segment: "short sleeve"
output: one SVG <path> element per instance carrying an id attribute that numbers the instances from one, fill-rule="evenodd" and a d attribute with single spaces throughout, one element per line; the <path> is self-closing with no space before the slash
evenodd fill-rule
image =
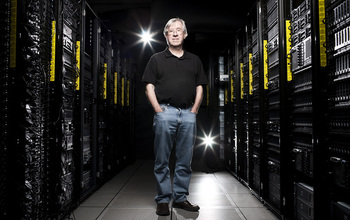
<path id="1" fill-rule="evenodd" d="M 154 56 L 152 56 L 147 64 L 143 74 L 142 81 L 142 82 L 146 84 L 150 83 L 154 85 L 155 85 L 156 81 L 157 68 L 156 65 L 156 60 Z"/>
<path id="2" fill-rule="evenodd" d="M 207 85 L 208 83 L 207 77 L 204 71 L 204 69 L 201 61 L 198 56 L 197 59 L 197 69 L 198 73 L 197 71 L 196 82 L 196 86 L 203 85 Z"/>

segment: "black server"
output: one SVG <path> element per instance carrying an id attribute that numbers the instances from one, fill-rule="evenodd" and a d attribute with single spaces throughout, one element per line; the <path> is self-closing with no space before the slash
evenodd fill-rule
<path id="1" fill-rule="evenodd" d="M 113 66 L 112 57 L 112 41 L 110 31 L 99 20 L 95 20 L 95 24 L 99 31 L 100 32 L 97 39 L 98 50 L 97 53 L 98 58 L 97 60 L 97 64 L 99 68 L 96 77 L 95 81 L 97 89 L 96 93 L 97 113 L 97 145 L 100 153 L 99 159 L 99 163 L 100 169 L 103 169 L 103 173 L 108 176 L 115 174 L 117 167 L 118 162 L 115 154 L 113 153 L 114 149 L 113 144 L 109 142 L 109 135 L 110 127 L 114 121 L 111 121 L 112 112 L 111 109 L 111 92 L 113 88 L 111 83 L 113 82 L 114 77 L 114 73 L 112 73 Z M 105 159 L 102 159 L 102 154 L 104 155 Z"/>
<path id="2" fill-rule="evenodd" d="M 288 31 L 287 23 L 285 22 L 288 9 L 288 2 L 273 0 L 261 1 L 262 6 L 263 48 L 263 54 L 266 54 L 266 60 L 264 57 L 264 62 L 267 62 L 267 74 L 267 85 L 264 83 L 267 88 L 266 92 L 265 119 L 265 123 L 266 129 L 263 137 L 264 159 L 264 166 L 267 168 L 262 171 L 265 178 L 263 181 L 264 187 L 264 198 L 276 213 L 283 215 L 283 209 L 287 206 L 286 201 L 285 192 L 287 192 L 286 181 L 287 177 L 286 173 L 287 169 L 288 144 L 288 90 L 290 78 L 290 74 L 287 70 L 287 49 L 288 43 L 286 35 Z"/>
<path id="3" fill-rule="evenodd" d="M 77 1 L 64 0 L 55 2 L 54 8 L 55 12 L 55 16 L 52 20 L 51 35 L 51 53 L 49 83 L 49 132 L 50 148 L 49 152 L 50 160 L 50 212 L 52 216 L 63 216 L 71 210 L 77 198 L 76 193 L 78 188 L 76 186 L 76 169 L 77 165 L 75 157 L 75 152 L 78 146 L 74 139 L 75 133 L 77 130 L 77 124 L 75 123 L 76 107 L 76 97 L 77 79 L 80 72 L 79 60 L 80 46 L 79 32 L 80 14 L 80 6 Z"/>
<path id="4" fill-rule="evenodd" d="M 233 135 L 232 142 L 232 151 L 233 155 L 232 168 L 233 173 L 237 175 L 238 169 L 238 115 L 238 110 L 239 90 L 239 74 L 238 69 L 236 66 L 239 65 L 236 58 L 238 53 L 237 45 L 235 49 L 236 53 L 235 54 L 234 61 L 235 65 L 235 72 L 234 70 L 231 77 L 231 83 L 233 86 L 233 94 L 232 113 L 233 113 L 232 120 L 232 131 Z"/>
<path id="5" fill-rule="evenodd" d="M 263 138 L 265 125 L 264 121 L 265 117 L 264 110 L 265 102 L 265 92 L 267 89 L 267 68 L 267 64 L 265 60 L 268 54 L 264 54 L 264 47 L 262 25 L 261 3 L 257 1 L 247 16 L 247 23 L 248 39 L 248 47 L 249 57 L 248 64 L 249 80 L 248 84 L 249 90 L 249 141 L 248 145 L 249 147 L 249 185 L 258 197 L 262 196 L 262 182 L 261 171 L 264 167 L 263 160 Z"/>
<path id="6" fill-rule="evenodd" d="M 121 109 L 119 121 L 119 126 L 117 132 L 120 136 L 121 140 L 119 143 L 118 149 L 120 153 L 120 161 L 122 166 L 127 165 L 132 159 L 132 155 L 134 154 L 133 149 L 134 151 L 133 143 L 134 139 L 132 138 L 133 134 L 133 101 L 132 103 L 133 97 L 133 77 L 134 73 L 132 59 L 131 57 L 124 57 L 121 61 L 121 73 L 120 77 L 121 89 Z"/>
<path id="7" fill-rule="evenodd" d="M 313 114 L 315 106 L 313 100 L 313 91 L 316 87 L 313 87 L 313 72 L 315 69 L 312 64 L 312 20 L 312 14 L 311 1 L 308 0 L 304 1 L 295 1 L 291 2 L 291 13 L 290 28 L 291 32 L 290 37 L 291 45 L 290 52 L 290 70 L 293 75 L 293 79 L 291 89 L 291 150 L 293 154 L 292 158 L 294 174 L 293 181 L 297 182 L 294 188 L 294 211 L 293 216 L 297 219 L 314 219 L 314 212 L 313 199 L 314 193 L 313 186 L 314 144 L 314 131 Z M 308 199 L 302 197 L 307 191 Z"/>
<path id="8" fill-rule="evenodd" d="M 30 218 L 43 219 L 49 217 L 49 191 L 48 187 L 49 175 L 48 139 L 47 135 L 48 123 L 47 92 L 51 46 L 51 22 L 53 15 L 53 3 L 48 1 L 12 1 L 2 1 L 1 8 L 3 19 L 1 25 L 2 35 L 1 54 L 2 58 L 1 73 L 1 166 L 1 216 L 8 219 Z"/>
<path id="9" fill-rule="evenodd" d="M 4 219 L 9 213 L 9 205 L 8 207 L 9 196 L 8 191 L 10 182 L 8 176 L 8 164 L 9 156 L 8 151 L 9 145 L 8 141 L 9 115 L 8 108 L 9 110 L 9 90 L 10 58 L 10 41 L 15 38 L 10 38 L 12 31 L 12 36 L 15 37 L 14 33 L 15 29 L 11 29 L 11 24 L 13 25 L 15 20 L 14 11 L 11 14 L 11 8 L 16 8 L 12 5 L 10 0 L 6 1 L 2 1 L 0 4 L 0 8 L 1 20 L 3 21 L 0 26 L 0 30 L 2 34 L 0 37 L 0 41 L 4 43 L 1 44 L 0 55 L 0 100 L 1 104 L 0 111 L 0 122 L 1 126 L 0 133 L 0 167 L 1 171 L 0 178 L 0 218 Z M 12 47 L 12 53 L 14 52 Z"/>
<path id="10" fill-rule="evenodd" d="M 112 44 L 112 56 L 111 71 L 109 76 L 107 79 L 107 91 L 106 104 L 108 105 L 108 109 L 104 110 L 109 112 L 109 117 L 107 121 L 106 140 L 104 143 L 106 145 L 104 151 L 104 155 L 103 166 L 102 166 L 105 171 L 104 173 L 108 176 L 112 176 L 122 168 L 121 163 L 122 160 L 120 150 L 122 137 L 118 129 L 120 125 L 119 121 L 121 113 L 121 64 L 121 46 L 119 41 L 113 39 Z M 103 143 L 101 138 L 99 143 Z"/>
<path id="11" fill-rule="evenodd" d="M 234 119 L 234 112 L 235 106 L 234 108 L 235 101 L 234 103 L 235 98 L 234 93 L 234 79 L 236 78 L 234 73 L 235 71 L 234 64 L 235 60 L 234 51 L 234 46 L 231 46 L 225 53 L 225 69 L 228 76 L 226 86 L 225 98 L 226 97 L 224 109 L 225 117 L 224 122 L 225 120 L 225 136 L 224 141 L 225 145 L 224 150 L 224 164 L 227 165 L 230 170 L 233 171 L 235 170 L 235 149 L 234 145 L 235 139 L 233 119 Z"/>
<path id="12" fill-rule="evenodd" d="M 247 184 L 248 178 L 248 159 L 249 151 L 248 147 L 249 139 L 249 121 L 248 123 L 249 116 L 248 107 L 249 79 L 249 58 L 247 40 L 247 33 L 242 29 L 238 32 L 237 45 L 238 51 L 236 55 L 237 62 L 236 68 L 239 88 L 237 106 L 237 111 L 239 115 L 237 119 L 237 175 L 241 180 Z"/>
<path id="13" fill-rule="evenodd" d="M 347 219 L 350 215 L 350 202 L 349 198 L 350 188 L 350 147 L 349 143 L 350 131 L 350 81 L 349 79 L 350 69 L 350 0 L 342 1 L 325 1 L 326 7 L 327 48 L 327 60 L 329 68 L 326 77 L 328 83 L 326 84 L 328 105 L 327 112 L 327 127 L 328 127 L 326 143 L 329 149 L 329 154 L 327 160 L 329 161 L 330 183 L 330 203 L 332 219 Z"/>
<path id="14" fill-rule="evenodd" d="M 92 123 L 93 101 L 93 79 L 95 72 L 93 72 L 94 64 L 94 58 L 93 53 L 95 48 L 91 47 L 91 42 L 93 33 L 91 29 L 91 18 L 87 12 L 89 9 L 87 5 L 83 3 L 81 6 L 81 23 L 80 27 L 81 37 L 78 42 L 77 48 L 78 52 L 78 73 L 76 81 L 76 105 L 75 120 L 77 127 L 75 130 L 76 164 L 76 178 L 77 196 L 81 199 L 88 195 L 96 186 L 96 147 L 93 142 L 93 128 Z"/>

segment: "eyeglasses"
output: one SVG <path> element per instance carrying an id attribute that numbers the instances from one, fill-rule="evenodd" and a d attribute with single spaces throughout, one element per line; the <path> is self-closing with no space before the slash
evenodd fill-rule
<path id="1" fill-rule="evenodd" d="M 177 29 L 170 29 L 168 30 L 168 34 L 171 35 L 177 33 L 175 34 L 182 35 L 183 34 L 183 30 L 179 28 Z"/>

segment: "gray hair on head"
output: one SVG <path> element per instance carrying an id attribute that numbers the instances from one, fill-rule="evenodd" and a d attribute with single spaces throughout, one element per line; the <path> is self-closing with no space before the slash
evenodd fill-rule
<path id="1" fill-rule="evenodd" d="M 182 23 L 183 28 L 183 32 L 186 38 L 188 36 L 187 29 L 185 23 L 186 22 L 182 19 L 177 17 L 175 18 L 173 18 L 168 21 L 164 28 L 163 34 L 165 35 L 163 36 L 167 36 L 169 27 L 174 23 L 178 21 Z"/>

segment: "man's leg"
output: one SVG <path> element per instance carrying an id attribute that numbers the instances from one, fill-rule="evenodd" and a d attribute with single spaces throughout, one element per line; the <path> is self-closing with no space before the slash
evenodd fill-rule
<path id="1" fill-rule="evenodd" d="M 192 174 L 191 165 L 193 152 L 193 148 L 195 143 L 196 135 L 196 115 L 188 110 L 181 110 L 179 127 L 176 138 L 176 160 L 174 176 L 173 183 L 173 198 L 175 203 L 183 202 L 187 200 L 188 190 L 190 182 L 191 174 Z"/>
<path id="2" fill-rule="evenodd" d="M 176 124 L 177 122 L 173 110 L 166 105 L 162 105 L 163 112 L 156 113 L 154 117 L 154 122 L 153 126 L 155 134 L 154 145 L 155 160 L 154 169 L 154 173 L 157 183 L 157 195 L 155 198 L 156 203 L 169 203 L 171 198 L 172 192 L 170 175 L 169 164 L 169 159 L 171 152 L 176 131 Z"/>

